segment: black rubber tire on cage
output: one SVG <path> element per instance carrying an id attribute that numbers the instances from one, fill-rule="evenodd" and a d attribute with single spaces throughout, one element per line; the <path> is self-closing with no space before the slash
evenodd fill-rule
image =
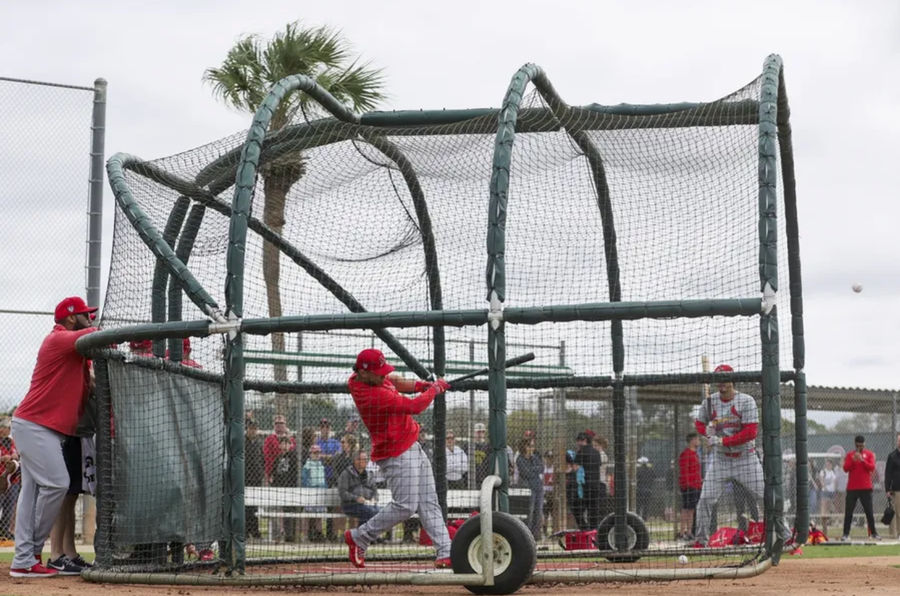
<path id="1" fill-rule="evenodd" d="M 492 519 L 494 539 L 494 552 L 495 578 L 493 586 L 465 586 L 473 594 L 510 594 L 516 591 L 529 580 L 534 571 L 537 560 L 537 550 L 532 534 L 522 521 L 511 515 L 501 512 L 492 512 Z M 480 573 L 482 568 L 480 557 L 481 541 L 480 514 L 468 519 L 459 529 L 453 539 L 451 546 L 451 559 L 453 571 L 457 573 Z"/>
<path id="2" fill-rule="evenodd" d="M 603 554 L 606 559 L 613 562 L 635 562 L 641 559 L 640 555 L 628 554 L 635 550 L 642 551 L 649 548 L 650 536 L 646 526 L 642 519 L 634 513 L 628 512 L 626 518 L 629 542 L 627 550 L 614 554 Z M 601 522 L 597 529 L 596 544 L 600 550 L 615 549 L 614 539 L 615 514 L 608 514 Z"/>

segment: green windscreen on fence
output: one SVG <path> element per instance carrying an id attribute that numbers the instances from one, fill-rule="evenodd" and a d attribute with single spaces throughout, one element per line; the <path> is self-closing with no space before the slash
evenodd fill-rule
<path id="1" fill-rule="evenodd" d="M 109 528 L 101 527 L 98 542 L 98 559 L 121 564 L 148 564 L 139 547 L 152 543 L 209 544 L 222 537 L 222 510 L 224 449 L 222 425 L 223 407 L 221 385 L 114 359 L 108 361 L 108 380 L 111 397 L 109 425 L 111 437 L 110 465 L 99 474 L 101 505 L 114 507 L 114 520 Z"/>

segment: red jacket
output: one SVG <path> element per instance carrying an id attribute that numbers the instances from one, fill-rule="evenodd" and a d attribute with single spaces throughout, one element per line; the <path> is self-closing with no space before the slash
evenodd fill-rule
<path id="1" fill-rule="evenodd" d="M 843 466 L 844 471 L 848 473 L 848 477 L 847 490 L 872 490 L 873 486 L 872 479 L 872 475 L 875 469 L 875 454 L 867 449 L 863 449 L 861 459 L 857 461 L 853 456 L 859 452 L 855 451 L 848 452 L 845 458 Z"/>
<path id="2" fill-rule="evenodd" d="M 435 385 L 413 398 L 408 398 L 399 393 L 391 381 L 386 377 L 382 386 L 372 386 L 358 381 L 355 372 L 349 379 L 348 383 L 351 394 L 364 424 L 368 430 L 372 441 L 371 460 L 376 461 L 398 456 L 406 451 L 418 438 L 420 426 L 411 416 L 421 413 L 430 405 L 439 390 Z"/>
<path id="3" fill-rule="evenodd" d="M 679 486 L 680 490 L 695 489 L 699 490 L 702 489 L 702 482 L 700 460 L 699 455 L 696 451 L 686 447 L 679 456 Z"/>

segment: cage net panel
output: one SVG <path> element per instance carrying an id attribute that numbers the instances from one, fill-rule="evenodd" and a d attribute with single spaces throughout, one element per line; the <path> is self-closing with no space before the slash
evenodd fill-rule
<path id="1" fill-rule="evenodd" d="M 759 296 L 757 112 L 760 80 L 719 101 L 664 115 L 616 115 L 572 107 L 559 122 L 536 93 L 526 97 L 513 148 L 506 230 L 506 305 L 518 307 L 610 302 L 606 243 L 596 173 L 575 138 L 580 134 L 600 153 L 616 237 L 621 301 L 746 298 Z M 263 147 L 246 250 L 243 317 L 431 310 L 428 274 L 439 274 L 442 309 L 484 309 L 489 190 L 496 131 L 495 116 L 441 126 L 396 128 L 353 125 L 331 121 L 299 122 L 269 136 Z M 629 507 L 644 522 L 648 565 L 670 565 L 684 548 L 676 464 L 698 409 L 703 387 L 629 388 L 625 475 L 615 487 L 611 395 L 608 389 L 581 387 L 550 390 L 528 389 L 529 378 L 613 375 L 609 322 L 575 322 L 504 326 L 508 357 L 533 350 L 536 361 L 509 371 L 507 418 L 512 510 L 554 554 L 562 553 L 558 532 L 594 522 L 574 516 L 566 491 L 567 452 L 576 450 L 575 436 L 588 429 L 608 441 L 602 477 L 607 490 L 594 515 L 611 512 L 611 493 L 627 491 Z M 370 451 L 370 437 L 347 393 L 312 390 L 308 393 L 245 392 L 248 437 L 246 444 L 248 557 L 257 561 L 346 561 L 341 532 L 359 521 L 344 512 L 337 483 L 356 450 Z M 184 199 L 146 168 L 130 168 L 125 177 L 136 201 L 160 232 L 170 226 L 172 248 L 182 246 L 188 267 L 208 292 L 223 307 L 228 221 L 237 158 L 243 134 L 148 164 L 210 194 L 214 203 L 201 210 L 194 195 L 184 224 L 171 223 L 173 208 Z M 726 361 L 739 371 L 761 367 L 759 320 L 755 317 L 689 318 L 624 321 L 625 374 L 694 373 Z M 357 351 L 371 347 L 382 349 L 401 373 L 408 368 L 370 331 L 334 331 L 244 336 L 247 383 L 274 381 L 345 385 Z M 112 266 L 103 323 L 108 328 L 150 321 L 161 300 L 168 320 L 193 320 L 204 316 L 172 284 L 154 287 L 155 258 L 117 209 Z M 466 457 L 446 452 L 449 519 L 470 514 L 484 454 L 481 425 L 489 423 L 486 392 L 449 393 L 445 427 Z M 368 557 L 416 566 L 434 555 L 414 521 L 393 528 L 370 546 Z M 485 327 L 444 328 L 447 378 L 487 365 Z M 421 363 L 432 367 L 436 352 L 431 328 L 390 330 Z M 740 508 L 726 485 L 715 516 L 718 525 L 732 527 L 759 515 Z M 221 338 L 194 340 L 194 358 L 210 372 L 221 372 Z M 516 460 L 531 438 L 545 492 L 537 498 Z M 784 322 L 789 311 L 784 219 L 779 217 L 779 307 Z M 426 452 L 441 444 L 430 409 L 418 417 Z M 265 224 L 291 246 L 273 259 L 258 231 Z M 759 545 L 732 544 L 738 550 L 702 555 L 747 561 L 758 553 Z M 434 234 L 437 271 L 429 268 L 422 232 L 425 212 Z M 372 504 L 382 507 L 390 497 L 376 464 L 367 467 L 378 492 Z M 782 363 L 788 363 L 793 342 L 783 323 L 780 336 Z M 758 386 L 740 387 L 760 404 Z M 134 379 L 146 398 L 157 390 Z M 167 433 L 190 435 L 176 425 Z"/>
<path id="2" fill-rule="evenodd" d="M 251 215 L 267 222 L 266 205 L 279 190 L 286 191 L 281 235 L 302 255 L 306 268 L 282 253 L 278 259 L 276 294 L 273 273 L 264 274 L 263 241 L 252 230 L 248 239 L 244 301 L 244 318 L 270 317 L 270 301 L 277 294 L 282 315 L 342 313 L 352 308 L 336 294 L 343 291 L 362 309 L 378 312 L 431 309 L 420 223 L 406 177 L 416 176 L 434 233 L 443 309 L 484 308 L 488 191 L 496 126 L 483 118 L 445 126 L 398 130 L 332 123 L 319 124 L 314 135 L 303 125 L 286 128 L 262 153 L 285 151 L 301 163 L 301 177 L 282 175 L 262 163 Z M 755 117 L 758 80 L 720 101 L 664 116 L 620 116 L 570 109 L 570 128 L 581 128 L 602 157 L 616 237 L 622 301 L 758 297 L 757 127 Z M 532 95 L 514 143 L 506 232 L 507 306 L 608 302 L 610 295 L 602 224 L 592 169 L 567 129 L 545 131 L 553 121 L 537 95 Z M 753 318 L 703 318 L 626 322 L 626 373 L 682 373 L 699 371 L 702 356 L 745 370 L 759 369 L 759 326 Z M 226 214 L 206 209 L 187 266 L 221 305 L 233 167 L 216 170 L 209 165 L 239 148 L 240 134 L 221 141 L 151 164 L 189 181 L 198 177 L 217 193 Z M 110 325 L 149 320 L 154 259 L 127 222 L 118 215 L 112 269 L 105 313 Z M 506 327 L 509 342 L 558 345 L 566 341 L 567 365 L 580 375 L 613 374 L 606 323 L 576 323 Z M 137 200 L 159 230 L 164 229 L 179 193 L 132 171 L 127 176 Z M 294 334 L 277 351 L 323 353 L 338 361 L 358 348 L 341 340 Z M 344 382 L 346 365 L 304 370 L 305 381 Z M 786 246 L 783 219 L 779 217 L 780 288 L 787 289 Z M 484 341 L 484 329 L 445 329 L 448 340 Z M 416 357 L 430 358 L 429 330 L 413 329 L 404 333 L 418 341 Z M 278 365 L 259 363 L 248 371 L 253 378 L 274 379 Z M 387 140 L 404 158 L 391 159 L 365 139 Z M 248 349 L 272 352 L 271 337 L 246 337 Z M 685 125 L 720 118 L 723 112 L 746 124 Z M 782 354 L 791 354 L 791 335 L 785 327 L 780 337 Z M 186 319 L 198 318 L 197 307 L 185 302 L 179 314 Z M 788 292 L 778 293 L 780 311 L 789 312 Z M 300 368 L 290 366 L 282 380 L 298 380 Z M 315 279 L 309 272 L 312 265 L 328 278 Z"/>
<path id="3" fill-rule="evenodd" d="M 109 441 L 98 468 L 100 508 L 108 514 L 108 523 L 98 527 L 97 561 L 108 567 L 157 567 L 167 562 L 181 563 L 184 548 L 210 549 L 212 544 L 223 536 L 224 455 L 223 404 L 221 384 L 183 376 L 174 371 L 147 367 L 117 359 L 107 360 L 108 377 L 100 376 L 97 383 L 107 384 L 108 390 Z M 98 394 L 106 394 L 105 387 Z"/>

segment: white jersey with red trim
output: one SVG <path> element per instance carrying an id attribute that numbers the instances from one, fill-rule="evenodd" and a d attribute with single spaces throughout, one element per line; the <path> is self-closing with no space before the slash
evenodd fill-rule
<path id="1" fill-rule="evenodd" d="M 707 436 L 729 437 L 741 431 L 745 424 L 758 423 L 759 419 L 758 410 L 755 400 L 749 395 L 737 392 L 732 399 L 728 401 L 723 400 L 717 391 L 704 401 L 696 420 L 705 424 L 707 428 Z M 720 447 L 725 453 L 734 455 L 755 450 L 755 442 L 751 440 L 744 444 Z"/>

